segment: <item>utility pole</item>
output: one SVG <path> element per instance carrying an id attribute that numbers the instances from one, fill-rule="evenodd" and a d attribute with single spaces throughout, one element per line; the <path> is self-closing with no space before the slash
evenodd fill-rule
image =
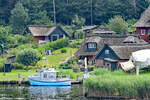
<path id="1" fill-rule="evenodd" d="M 54 16 L 54 22 L 56 26 L 56 9 L 55 0 L 53 0 L 53 4 Z"/>
<path id="2" fill-rule="evenodd" d="M 91 4 L 90 2 L 91 6 L 91 27 L 93 24 L 93 1 L 91 0 Z"/>

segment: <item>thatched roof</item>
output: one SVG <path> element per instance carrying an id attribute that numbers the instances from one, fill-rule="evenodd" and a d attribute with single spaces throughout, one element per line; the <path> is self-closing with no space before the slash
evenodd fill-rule
<path id="1" fill-rule="evenodd" d="M 117 33 L 108 28 L 104 28 L 100 27 L 96 29 L 92 32 L 95 34 L 114 34 Z"/>
<path id="2" fill-rule="evenodd" d="M 59 28 L 63 31 L 69 36 L 69 34 L 65 32 L 62 28 L 62 27 L 54 25 L 55 26 L 41 25 L 29 25 L 28 27 L 33 36 L 48 36 L 53 32 L 54 32 L 56 28 Z"/>
<path id="3" fill-rule="evenodd" d="M 109 46 L 115 53 L 120 59 L 129 59 L 133 51 L 134 52 L 140 50 L 146 49 L 150 49 L 150 45 L 148 44 L 146 45 L 121 45 Z"/>
<path id="4" fill-rule="evenodd" d="M 141 45 L 147 44 L 146 42 L 141 40 L 141 39 L 135 39 L 136 38 L 139 38 L 135 36 L 134 36 L 135 41 L 136 40 L 136 42 L 134 43 L 124 43 L 125 41 L 130 40 L 131 37 L 126 35 L 127 36 L 123 35 L 113 35 L 105 37 L 105 36 L 103 37 L 94 35 L 90 37 L 86 37 L 86 38 L 82 44 L 81 45 L 81 46 L 75 54 L 75 56 L 88 56 L 92 55 L 90 56 L 95 56 L 101 51 L 105 44 L 112 45 L 127 45 L 125 46 L 132 45 L 142 44 Z M 96 42 L 98 46 L 98 49 L 95 51 L 87 51 L 87 43 L 88 43 L 90 42 Z"/>
<path id="5" fill-rule="evenodd" d="M 143 40 L 139 38 L 141 37 L 137 36 L 128 36 L 128 37 L 124 39 L 123 43 L 129 43 L 142 44 L 146 44 L 148 43 Z"/>
<path id="6" fill-rule="evenodd" d="M 89 37 L 85 39 L 81 45 L 81 46 L 75 54 L 75 56 L 88 56 L 86 55 L 91 56 L 95 55 L 94 56 L 98 53 L 99 48 L 100 49 L 102 49 L 103 45 L 102 44 L 102 38 L 100 37 Z M 96 42 L 97 44 L 97 50 L 95 51 L 88 51 L 87 48 L 87 43 L 91 43 L 92 42 Z"/>
<path id="7" fill-rule="evenodd" d="M 86 31 L 95 29 L 100 26 L 95 25 L 93 26 L 84 26 L 86 27 L 82 28 L 82 31 Z"/>
<path id="8" fill-rule="evenodd" d="M 149 5 L 148 9 L 145 10 L 142 14 L 140 18 L 133 26 L 136 27 L 150 27 L 150 7 Z"/>

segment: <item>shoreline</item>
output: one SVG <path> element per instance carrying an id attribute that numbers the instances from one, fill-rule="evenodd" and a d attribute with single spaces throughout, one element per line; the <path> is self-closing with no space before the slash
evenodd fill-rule
<path id="1" fill-rule="evenodd" d="M 12 85 L 17 84 L 22 85 L 20 84 L 26 85 L 30 85 L 29 81 L 20 81 L 22 82 L 18 81 L 0 81 L 0 85 Z M 82 81 L 71 81 L 71 85 L 80 84 L 82 84 Z"/>

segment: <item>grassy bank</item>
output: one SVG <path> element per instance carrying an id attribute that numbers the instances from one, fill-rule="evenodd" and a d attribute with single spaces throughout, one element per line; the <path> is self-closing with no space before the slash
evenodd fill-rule
<path id="1" fill-rule="evenodd" d="M 58 66 L 61 62 L 65 61 L 67 57 L 69 57 L 77 51 L 77 48 L 74 48 L 67 47 L 60 49 L 53 52 L 54 54 L 55 55 L 47 56 L 46 57 L 48 64 L 49 67 L 56 66 Z M 41 66 L 43 65 L 43 61 L 42 60 L 38 62 L 38 65 Z M 66 53 L 61 53 L 61 50 L 64 49 L 66 50 Z"/>
<path id="2" fill-rule="evenodd" d="M 5 77 L 1 71 L 0 74 L 0 81 L 8 81 L 9 78 L 11 81 L 18 81 L 18 75 L 20 72 L 22 80 L 24 77 L 26 81 L 27 79 L 28 81 L 28 75 L 31 75 L 35 73 L 35 70 L 28 70 L 30 71 L 22 70 L 12 70 L 12 72 L 6 73 L 5 72 Z"/>
<path id="3" fill-rule="evenodd" d="M 12 70 L 12 72 L 6 73 L 5 72 L 5 77 L 1 71 L 0 74 L 0 81 L 8 81 L 9 78 L 11 82 L 12 81 L 18 81 L 18 75 L 20 72 L 22 80 L 24 77 L 26 81 L 27 79 L 28 81 L 28 75 L 32 75 L 36 73 L 36 71 L 34 70 L 28 70 L 30 71 L 22 70 Z M 62 69 L 57 70 L 61 72 L 58 73 L 58 75 L 67 76 L 65 75 L 70 75 L 70 78 L 76 80 L 77 76 L 82 77 L 82 73 L 75 73 L 71 70 L 73 69 L 66 69 L 64 70 Z"/>
<path id="4" fill-rule="evenodd" d="M 107 71 L 104 69 L 96 69 L 92 74 L 92 76 L 84 81 L 84 86 L 87 87 L 90 93 L 93 92 L 93 94 L 91 95 L 98 96 L 121 96 L 129 98 L 146 98 L 150 97 L 150 73 L 143 74 L 137 77 L 136 75 L 130 75 L 125 73 L 121 71 L 111 72 Z M 95 92 L 92 91 L 94 90 Z"/>

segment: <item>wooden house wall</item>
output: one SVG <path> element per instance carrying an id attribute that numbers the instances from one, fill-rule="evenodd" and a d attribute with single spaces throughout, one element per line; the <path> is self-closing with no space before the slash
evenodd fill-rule
<path id="1" fill-rule="evenodd" d="M 102 59 L 97 59 L 96 62 L 96 66 L 99 67 L 105 66 L 104 65 L 104 60 Z"/>
<path id="2" fill-rule="evenodd" d="M 39 43 L 39 40 L 45 40 L 45 36 L 35 36 L 34 39 L 35 42 Z"/>
<path id="3" fill-rule="evenodd" d="M 137 29 L 136 27 L 136 32 L 141 38 L 142 39 L 147 42 L 150 42 L 150 40 L 147 39 L 148 34 L 149 36 L 148 32 L 150 29 L 150 28 L 146 27 L 138 27 Z M 146 30 L 146 34 L 144 35 L 141 34 L 141 30 L 144 29 Z"/>
<path id="4" fill-rule="evenodd" d="M 50 38 L 51 42 L 53 39 L 53 35 L 57 35 L 60 40 L 61 37 L 62 39 L 64 34 L 66 38 L 67 36 L 68 35 L 64 32 L 66 31 L 64 31 L 60 28 L 59 27 L 57 28 L 51 33 Z"/>
<path id="5" fill-rule="evenodd" d="M 103 49 L 101 51 L 96 58 L 97 59 L 102 59 L 106 58 L 117 59 L 115 60 L 119 59 L 117 55 L 113 52 L 111 48 L 109 48 L 106 44 Z M 105 50 L 109 50 L 109 54 L 105 54 Z"/>
<path id="6" fill-rule="evenodd" d="M 107 58 L 118 60 L 120 59 L 118 57 L 111 48 L 107 45 L 105 45 L 103 49 L 101 51 L 96 58 L 96 66 L 98 67 L 102 67 L 102 66 L 106 67 L 108 63 L 109 64 L 110 64 L 111 67 L 107 69 L 109 69 L 109 70 L 113 71 L 117 69 L 117 64 L 118 62 L 105 61 L 104 59 Z M 109 50 L 109 54 L 107 54 L 106 55 L 105 50 Z M 110 69 L 110 68 L 111 68 L 112 69 Z"/>

